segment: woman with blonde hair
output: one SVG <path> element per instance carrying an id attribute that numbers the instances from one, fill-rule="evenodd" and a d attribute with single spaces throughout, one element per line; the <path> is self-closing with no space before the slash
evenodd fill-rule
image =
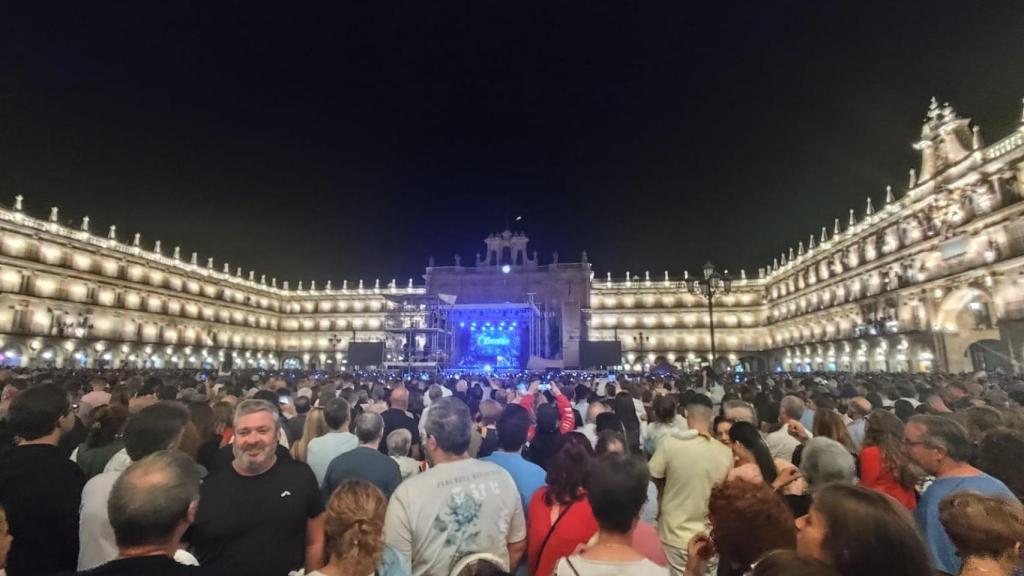
<path id="1" fill-rule="evenodd" d="M 326 505 L 324 528 L 326 536 L 325 548 L 329 555 L 328 564 L 317 571 L 312 572 L 307 576 L 410 576 L 411 568 L 407 560 L 384 543 L 383 531 L 387 500 L 381 491 L 374 485 L 363 480 L 348 480 L 337 488 Z"/>
<path id="2" fill-rule="evenodd" d="M 301 462 L 307 462 L 307 451 L 309 443 L 314 439 L 322 436 L 326 434 L 328 430 L 322 407 L 314 407 L 308 412 L 304 423 L 302 436 L 299 440 L 295 442 L 291 448 L 291 454 L 294 459 Z"/>

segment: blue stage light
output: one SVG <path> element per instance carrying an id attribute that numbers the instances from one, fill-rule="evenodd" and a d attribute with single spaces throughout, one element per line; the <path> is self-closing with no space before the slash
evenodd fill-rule
<path id="1" fill-rule="evenodd" d="M 465 328 L 466 325 L 464 321 L 463 321 L 459 323 L 460 328 Z"/>
<path id="2" fill-rule="evenodd" d="M 506 264 L 501 267 L 501 269 L 502 273 L 506 274 L 510 273 L 511 269 L 511 265 Z"/>

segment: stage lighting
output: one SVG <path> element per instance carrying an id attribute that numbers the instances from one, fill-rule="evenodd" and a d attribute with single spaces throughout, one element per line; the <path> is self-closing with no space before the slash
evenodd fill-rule
<path id="1" fill-rule="evenodd" d="M 511 269 L 511 265 L 506 264 L 501 267 L 501 269 L 502 273 L 506 274 L 510 273 Z"/>

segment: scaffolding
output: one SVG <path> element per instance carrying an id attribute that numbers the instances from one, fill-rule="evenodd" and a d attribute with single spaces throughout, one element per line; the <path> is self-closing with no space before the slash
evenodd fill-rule
<path id="1" fill-rule="evenodd" d="M 453 334 L 450 318 L 451 306 L 437 295 L 421 294 L 409 294 L 405 295 L 384 295 L 387 302 L 387 313 L 385 317 L 384 329 L 392 346 L 385 362 L 385 368 L 390 370 L 423 371 L 434 371 L 446 369 L 451 356 L 453 341 Z"/>

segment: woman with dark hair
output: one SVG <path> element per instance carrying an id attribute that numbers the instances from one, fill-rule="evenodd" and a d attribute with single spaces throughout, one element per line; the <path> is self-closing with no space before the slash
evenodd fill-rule
<path id="1" fill-rule="evenodd" d="M 1012 576 L 1019 566 L 1024 545 L 1024 509 L 1019 501 L 965 492 L 949 496 L 941 501 L 939 507 L 940 520 L 963 561 L 960 575 L 974 575 Z"/>
<path id="2" fill-rule="evenodd" d="M 549 404 L 542 404 L 536 408 L 536 423 L 535 432 L 526 453 L 526 458 L 541 467 L 547 470 L 550 459 L 560 448 L 562 435 L 559 431 L 559 422 L 560 416 L 557 408 Z"/>
<path id="3" fill-rule="evenodd" d="M 916 508 L 916 495 L 914 487 L 922 473 L 912 462 L 902 447 L 903 430 L 904 424 L 897 416 L 885 410 L 874 410 L 865 419 L 865 437 L 860 456 L 860 482 L 862 486 L 888 494 L 909 510 Z"/>
<path id="4" fill-rule="evenodd" d="M 613 410 L 622 422 L 624 428 L 627 445 L 631 453 L 636 454 L 641 454 L 641 430 L 640 421 L 633 398 L 629 392 L 623 391 L 617 394 L 612 402 Z"/>
<path id="5" fill-rule="evenodd" d="M 722 416 L 716 416 L 714 420 L 712 430 L 714 435 L 719 441 L 728 446 L 730 446 L 732 442 L 729 436 L 729 431 L 733 425 L 733 421 Z"/>
<path id="6" fill-rule="evenodd" d="M 549 576 L 558 559 L 572 553 L 578 545 L 585 543 L 591 538 L 598 528 L 586 496 L 585 486 L 589 476 L 593 450 L 588 439 L 580 433 L 573 432 L 564 435 L 561 448 L 551 460 L 546 477 L 546 485 L 535 492 L 529 504 L 527 515 L 528 558 L 529 574 Z"/>
<path id="7" fill-rule="evenodd" d="M 917 576 L 930 576 L 934 575 L 925 545 L 908 511 L 891 498 L 874 490 L 842 484 L 832 484 L 823 487 L 815 493 L 809 513 L 796 520 L 797 534 L 797 551 L 801 556 L 819 559 L 831 565 L 843 576 L 884 575 Z"/>
<path id="8" fill-rule="evenodd" d="M 622 433 L 612 430 L 603 430 L 598 435 L 594 450 L 595 454 L 599 456 L 609 452 L 620 453 L 628 453 L 625 437 Z"/>
<path id="9" fill-rule="evenodd" d="M 687 430 L 686 421 L 678 415 L 678 403 L 675 394 L 660 394 L 653 397 L 651 409 L 652 416 L 647 428 L 643 443 L 644 452 L 649 456 L 653 455 L 657 447 L 658 442 L 664 434 L 669 433 L 673 430 Z"/>
<path id="10" fill-rule="evenodd" d="M 727 480 L 738 479 L 744 480 L 750 483 L 772 485 L 784 470 L 796 467 L 792 464 L 780 459 L 773 458 L 770 451 L 756 427 L 749 423 L 740 421 L 733 424 L 729 431 L 729 435 L 735 459 L 735 467 L 728 473 Z M 802 480 L 798 479 L 794 481 L 788 481 L 781 488 L 784 494 L 802 494 L 807 486 Z"/>
<path id="11" fill-rule="evenodd" d="M 1005 428 L 998 428 L 987 433 L 978 446 L 976 455 L 977 467 L 984 472 L 1000 480 L 1015 494 L 1018 499 L 1024 500 L 1024 460 L 1021 456 L 1024 452 L 1024 432 Z"/>
<path id="12" fill-rule="evenodd" d="M 558 576 L 598 576 L 611 575 L 644 576 L 667 575 L 667 570 L 648 559 L 633 546 L 632 535 L 638 523 L 638 516 L 646 497 L 646 486 L 651 482 L 646 463 L 641 459 L 621 454 L 606 454 L 593 461 L 586 487 L 588 501 L 598 526 L 598 532 L 592 544 L 580 553 L 570 555 L 559 560 L 554 574 Z"/>
<path id="13" fill-rule="evenodd" d="M 126 406 L 112 405 L 104 405 L 91 410 L 89 417 L 92 425 L 84 442 L 78 446 L 72 458 L 84 472 L 87 479 L 102 473 L 106 465 L 115 454 L 124 448 L 122 433 L 128 418 L 128 410 Z"/>
<path id="14" fill-rule="evenodd" d="M 762 483 L 754 485 L 739 479 L 725 481 L 713 488 L 708 505 L 708 517 L 711 527 L 710 534 L 699 534 L 693 537 L 688 546 L 686 576 L 701 576 L 708 572 L 708 561 L 717 553 L 720 558 L 718 574 L 724 576 L 739 576 L 747 573 L 751 567 L 767 554 L 777 550 L 793 550 L 796 546 L 796 533 L 793 516 L 787 506 L 770 487 Z"/>

